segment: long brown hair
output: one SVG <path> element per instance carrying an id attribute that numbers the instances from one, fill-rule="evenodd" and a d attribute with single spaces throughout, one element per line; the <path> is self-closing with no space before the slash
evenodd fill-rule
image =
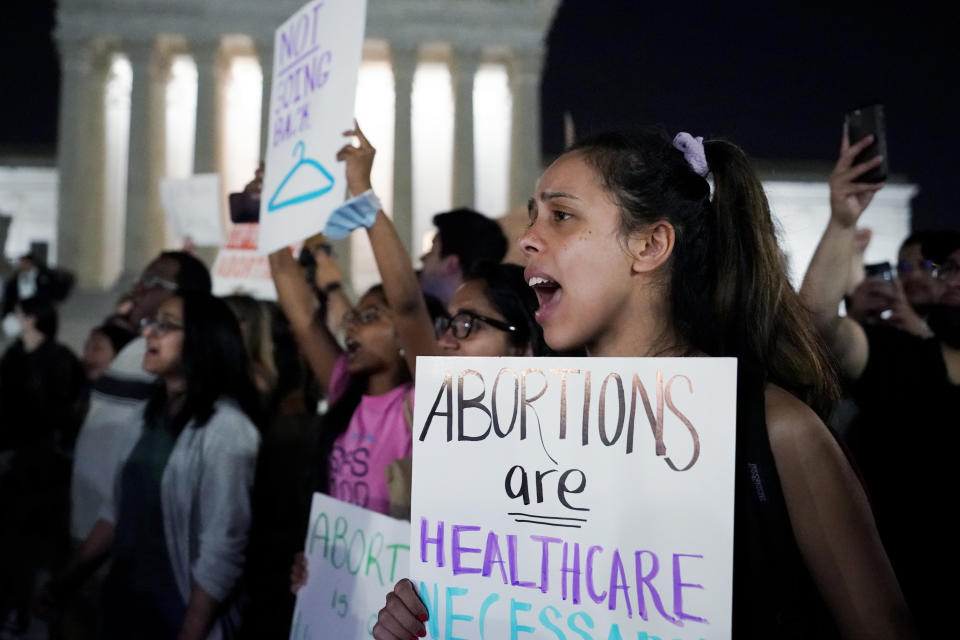
<path id="1" fill-rule="evenodd" d="M 674 227 L 676 238 L 670 264 L 669 286 L 673 320 L 681 337 L 690 346 L 714 356 L 733 356 L 766 370 L 769 380 L 800 397 L 825 419 L 839 395 L 836 377 L 826 349 L 815 332 L 811 316 L 788 281 L 785 258 L 778 245 L 775 228 L 764 191 L 744 152 L 732 143 L 717 139 L 705 142 L 705 153 L 715 188 L 711 199 L 709 182 L 694 171 L 662 130 L 646 130 L 633 133 L 605 133 L 576 143 L 570 151 L 580 154 L 597 172 L 621 209 L 621 229 L 625 236 L 663 219 Z"/>

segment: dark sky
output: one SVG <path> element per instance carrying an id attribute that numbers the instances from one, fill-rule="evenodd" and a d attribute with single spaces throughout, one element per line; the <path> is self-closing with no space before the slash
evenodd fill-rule
<path id="1" fill-rule="evenodd" d="M 960 190 L 957 186 L 958 124 L 958 47 L 953 18 L 933 8 L 888 8 L 873 4 L 822 7 L 764 2 L 731 6 L 727 3 L 648 3 L 637 0 L 564 0 L 549 33 L 543 88 L 543 140 L 545 154 L 556 155 L 562 148 L 562 113 L 571 111 L 580 134 L 641 124 L 664 124 L 670 131 L 686 130 L 700 136 L 722 135 L 737 141 L 753 158 L 828 168 L 836 156 L 843 113 L 853 107 L 881 101 L 886 107 L 890 171 L 920 184 L 921 194 L 914 203 L 914 228 L 960 226 Z M 0 148 L 55 150 L 59 72 L 52 40 L 54 0 L 6 2 L 0 40 L 5 67 L 0 79 Z"/>
<path id="2" fill-rule="evenodd" d="M 663 124 L 671 131 L 687 130 L 695 135 L 730 137 L 755 158 L 830 168 L 836 158 L 844 113 L 854 107 L 879 101 L 885 105 L 890 171 L 920 184 L 921 194 L 914 203 L 914 228 L 960 227 L 960 192 L 956 179 L 960 138 L 957 79 L 959 57 L 954 18 L 934 9 L 900 5 L 898 11 L 875 3 L 858 6 L 838 3 L 824 10 L 811 4 L 766 2 L 755 6 L 682 2 L 647 3 L 625 0 L 566 0 L 559 10 L 548 39 L 549 55 L 543 85 L 544 145 L 547 152 L 556 154 L 562 146 L 562 112 L 571 111 L 579 134 L 640 124 Z"/>

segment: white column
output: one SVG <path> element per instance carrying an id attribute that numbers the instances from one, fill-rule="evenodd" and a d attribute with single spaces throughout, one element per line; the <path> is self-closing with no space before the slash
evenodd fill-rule
<path id="1" fill-rule="evenodd" d="M 222 167 L 221 152 L 223 125 L 223 113 L 222 62 L 219 41 L 197 43 L 192 49 L 197 69 L 197 102 L 196 137 L 194 159 L 194 173 L 219 173 Z"/>
<path id="2" fill-rule="evenodd" d="M 159 194 L 159 181 L 164 177 L 166 164 L 165 105 L 165 90 L 169 74 L 169 60 L 162 59 L 153 42 L 137 42 L 127 48 L 132 71 L 131 100 L 124 269 L 127 275 L 135 275 L 166 246 L 165 220 Z"/>
<path id="3" fill-rule="evenodd" d="M 509 205 L 512 209 L 521 206 L 528 200 L 541 171 L 540 132 L 540 79 L 542 60 L 542 51 L 514 51 L 510 66 L 510 81 L 512 94 L 513 114 L 511 141 L 510 196 Z"/>
<path id="4" fill-rule="evenodd" d="M 454 113 L 453 154 L 453 203 L 455 207 L 464 206 L 472 208 L 475 206 L 475 182 L 474 117 L 473 102 L 474 80 L 479 61 L 479 51 L 465 48 L 454 48 L 450 66 L 453 88 Z"/>
<path id="5" fill-rule="evenodd" d="M 416 259 L 419 255 L 419 243 L 413 239 L 413 217 L 412 134 L 411 130 L 412 118 L 412 86 L 418 58 L 417 46 L 391 43 L 391 58 L 395 89 L 395 119 L 393 185 L 393 221 L 399 235 L 408 251 Z"/>
<path id="6" fill-rule="evenodd" d="M 110 55 L 91 42 L 62 41 L 58 43 L 61 67 L 60 110 L 58 140 L 58 264 L 73 271 L 81 288 L 102 290 L 112 285 L 115 275 L 107 272 L 104 257 L 108 251 L 120 249 L 105 246 L 104 203 L 105 199 L 106 143 L 105 97 Z"/>
<path id="7" fill-rule="evenodd" d="M 269 135 L 271 119 L 270 106 L 272 91 L 272 83 L 274 50 L 272 37 L 267 40 L 261 40 L 257 42 L 257 51 L 261 68 L 262 78 L 261 123 L 261 132 L 260 141 L 261 159 L 265 157 L 269 141 Z"/>

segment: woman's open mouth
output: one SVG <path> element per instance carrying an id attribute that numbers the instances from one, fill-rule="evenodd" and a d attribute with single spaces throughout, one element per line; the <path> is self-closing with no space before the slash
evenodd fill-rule
<path id="1" fill-rule="evenodd" d="M 541 324 L 555 311 L 562 297 L 562 286 L 556 281 L 549 277 L 542 274 L 532 274 L 527 276 L 527 283 L 534 291 L 538 299 L 539 307 L 536 313 L 536 321 Z"/>
<path id="2" fill-rule="evenodd" d="M 344 343 L 345 348 L 345 352 L 348 359 L 352 359 L 357 353 L 361 347 L 361 344 L 356 340 L 348 336 L 347 336 Z"/>

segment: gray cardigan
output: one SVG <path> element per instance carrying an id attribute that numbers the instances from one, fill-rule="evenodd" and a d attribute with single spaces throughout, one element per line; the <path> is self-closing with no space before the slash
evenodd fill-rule
<path id="1" fill-rule="evenodd" d="M 161 495 L 166 543 L 175 581 L 186 604 L 194 582 L 218 602 L 227 600 L 242 575 L 251 520 L 251 494 L 260 439 L 257 429 L 233 401 L 219 400 L 207 425 L 197 429 L 190 422 L 178 437 L 161 478 Z M 116 487 L 112 499 L 104 503 L 99 518 L 115 524 L 120 487 L 120 470 L 132 451 L 135 441 L 126 450 L 115 473 Z M 218 620 L 207 637 L 211 640 L 219 640 L 230 633 L 240 619 L 234 606 Z M 140 433 L 144 423 L 142 410 L 140 416 Z"/>

